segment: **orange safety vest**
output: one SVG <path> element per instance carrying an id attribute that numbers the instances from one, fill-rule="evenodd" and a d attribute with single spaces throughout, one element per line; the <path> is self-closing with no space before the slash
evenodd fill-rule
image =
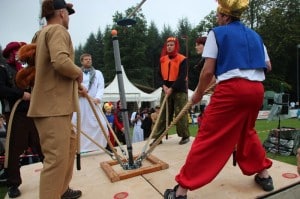
<path id="1" fill-rule="evenodd" d="M 161 73 L 163 80 L 168 81 L 176 81 L 178 76 L 179 72 L 180 65 L 182 62 L 186 57 L 180 54 L 177 54 L 177 56 L 175 58 L 171 59 L 170 60 L 168 55 L 162 57 L 160 61 L 161 63 Z"/>

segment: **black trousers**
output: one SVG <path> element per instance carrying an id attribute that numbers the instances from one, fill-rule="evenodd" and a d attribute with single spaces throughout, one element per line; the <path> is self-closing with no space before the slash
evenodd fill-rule
<path id="1" fill-rule="evenodd" d="M 27 117 L 27 113 L 23 112 L 15 112 L 14 117 L 8 119 L 12 119 L 12 125 L 9 143 L 8 165 L 6 169 L 7 177 L 7 187 L 14 186 L 19 186 L 22 182 L 20 171 L 20 156 L 26 150 L 30 147 L 34 153 L 39 155 L 41 162 L 43 159 L 43 155 L 42 155 L 38 132 L 36 128 L 32 118 Z"/>

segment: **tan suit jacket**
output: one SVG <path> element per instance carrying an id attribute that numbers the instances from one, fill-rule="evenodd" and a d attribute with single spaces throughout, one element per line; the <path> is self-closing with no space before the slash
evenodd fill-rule
<path id="1" fill-rule="evenodd" d="M 67 30 L 64 26 L 57 24 L 53 25 L 48 25 L 41 30 L 36 41 L 37 45 L 35 63 L 36 71 L 35 84 L 32 93 L 30 107 L 28 112 L 28 116 L 33 117 L 42 117 L 55 116 L 70 115 L 71 113 L 76 111 L 76 103 L 75 99 L 77 92 L 77 85 L 75 80 L 81 73 L 81 69 L 74 64 L 74 51 L 72 42 L 69 34 Z"/>

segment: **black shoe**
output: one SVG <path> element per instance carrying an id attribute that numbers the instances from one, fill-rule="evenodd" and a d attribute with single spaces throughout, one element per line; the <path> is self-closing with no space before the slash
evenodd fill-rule
<path id="1" fill-rule="evenodd" d="M 2 169 L 0 172 L 0 184 L 6 184 L 7 180 L 7 173 L 5 169 Z"/>
<path id="2" fill-rule="evenodd" d="M 155 143 L 157 139 L 154 139 L 152 143 L 151 142 L 150 147 L 153 145 L 155 144 L 153 143 Z M 163 143 L 162 140 L 156 145 L 159 145 Z"/>
<path id="3" fill-rule="evenodd" d="M 179 145 L 182 145 L 188 143 L 190 141 L 189 137 L 184 137 L 186 138 L 182 138 L 179 143 Z"/>
<path id="4" fill-rule="evenodd" d="M 255 182 L 265 191 L 272 191 L 274 188 L 273 183 L 273 181 L 270 175 L 268 178 L 260 178 L 258 174 L 256 174 L 254 180 L 255 178 Z"/>
<path id="5" fill-rule="evenodd" d="M 82 193 L 80 190 L 75 190 L 68 188 L 66 192 L 61 196 L 61 199 L 76 199 L 80 197 L 81 197 Z"/>
<path id="6" fill-rule="evenodd" d="M 183 196 L 180 196 L 182 195 L 176 197 L 176 190 L 177 190 L 179 185 L 177 185 L 172 189 L 166 189 L 164 193 L 164 199 L 187 199 L 187 195 Z"/>
<path id="7" fill-rule="evenodd" d="M 112 153 L 113 152 L 108 143 L 106 147 L 105 148 L 105 149 Z"/>
<path id="8" fill-rule="evenodd" d="M 9 198 L 15 198 L 20 196 L 21 194 L 21 193 L 17 186 L 10 186 L 12 187 L 8 187 L 8 194 Z"/>

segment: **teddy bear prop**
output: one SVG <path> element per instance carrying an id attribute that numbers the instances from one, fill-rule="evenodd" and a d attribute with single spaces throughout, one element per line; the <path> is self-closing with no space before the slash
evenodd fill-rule
<path id="1" fill-rule="evenodd" d="M 19 88 L 23 89 L 27 89 L 28 88 L 33 87 L 34 83 L 35 75 L 35 58 L 36 48 L 36 44 L 32 43 L 31 44 L 27 44 L 22 46 L 18 51 L 18 55 L 17 55 L 20 62 L 27 63 L 27 67 L 23 68 L 17 72 L 16 77 L 16 84 Z"/>

